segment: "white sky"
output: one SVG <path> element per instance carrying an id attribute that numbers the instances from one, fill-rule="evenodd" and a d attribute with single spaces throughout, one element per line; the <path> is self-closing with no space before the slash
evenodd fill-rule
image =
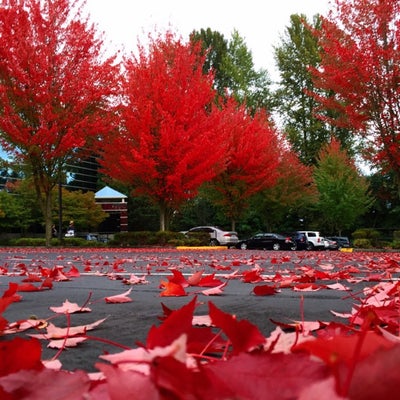
<path id="1" fill-rule="evenodd" d="M 170 29 L 186 39 L 193 30 L 210 28 L 223 34 L 225 39 L 229 40 L 234 29 L 237 30 L 251 52 L 256 69 L 265 68 L 273 78 L 275 66 L 273 55 L 273 46 L 280 45 L 280 37 L 285 33 L 285 27 L 289 26 L 291 14 L 305 14 L 310 20 L 317 13 L 325 15 L 329 8 L 329 0 L 279 0 L 275 1 L 251 0 L 244 1 L 232 0 L 203 0 L 199 1 L 181 0 L 87 0 L 87 8 L 92 20 L 105 35 L 106 42 L 111 42 L 118 48 L 124 46 L 128 52 L 136 51 L 138 38 L 144 41 L 148 33 Z"/>

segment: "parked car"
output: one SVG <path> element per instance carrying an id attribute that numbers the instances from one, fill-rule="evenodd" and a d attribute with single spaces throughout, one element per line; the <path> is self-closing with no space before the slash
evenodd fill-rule
<path id="1" fill-rule="evenodd" d="M 339 247 L 336 241 L 326 237 L 323 238 L 323 239 L 325 247 L 325 250 L 338 250 L 339 248 Z"/>
<path id="2" fill-rule="evenodd" d="M 274 233 L 259 233 L 254 236 L 248 239 L 244 240 L 240 240 L 236 245 L 237 248 L 242 249 L 251 249 L 274 250 L 276 251 L 281 250 L 296 250 L 297 246 L 295 241 L 289 236 L 285 236 L 280 234 Z"/>
<path id="3" fill-rule="evenodd" d="M 332 240 L 336 241 L 337 244 L 339 249 L 342 248 L 347 248 L 351 247 L 348 237 L 338 236 L 330 236 L 326 238 Z"/>
<path id="4" fill-rule="evenodd" d="M 296 242 L 297 249 L 302 250 L 300 249 L 311 250 L 321 250 L 325 249 L 325 244 L 321 235 L 319 231 L 297 231 L 291 234 L 292 239 Z"/>
<path id="5" fill-rule="evenodd" d="M 234 247 L 238 242 L 238 236 L 237 232 L 233 231 L 225 231 L 217 227 L 211 226 L 199 226 L 191 228 L 187 231 L 182 232 L 186 236 L 190 236 L 191 233 L 206 232 L 210 234 L 210 246 L 217 246 L 221 245 L 230 247 Z"/>

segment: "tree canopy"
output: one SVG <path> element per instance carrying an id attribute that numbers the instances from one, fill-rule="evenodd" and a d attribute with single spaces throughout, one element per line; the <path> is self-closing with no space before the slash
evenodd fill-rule
<path id="1" fill-rule="evenodd" d="M 246 209 L 250 197 L 266 188 L 273 186 L 278 176 L 277 170 L 280 160 L 282 147 L 277 132 L 270 123 L 265 112 L 260 111 L 254 116 L 250 115 L 246 110 L 245 106 L 238 107 L 234 100 L 225 108 L 223 124 L 228 132 L 228 139 L 226 168 L 211 181 L 207 186 L 213 188 L 215 194 L 213 198 L 214 202 L 222 207 L 231 221 L 233 230 L 235 230 L 235 223 Z"/>
<path id="2" fill-rule="evenodd" d="M 321 108 L 335 111 L 334 117 L 321 113 L 320 118 L 332 124 L 349 129 L 363 139 L 365 146 L 364 156 L 375 165 L 384 170 L 392 170 L 397 178 L 398 183 L 400 179 L 400 141 L 399 137 L 400 115 L 399 101 L 400 89 L 400 55 L 399 51 L 400 41 L 400 1 L 364 0 L 343 0 L 335 2 L 336 6 L 322 22 L 321 29 L 315 31 L 321 51 L 321 64 L 312 70 L 315 86 L 327 94 L 323 96 L 316 92 L 313 97 L 321 103 Z"/>
<path id="3" fill-rule="evenodd" d="M 318 103 L 314 98 L 309 95 L 310 91 L 318 92 L 313 82 L 310 67 L 318 68 L 320 61 L 320 47 L 313 31 L 320 29 L 321 19 L 319 15 L 315 15 L 311 24 L 305 15 L 294 14 L 290 16 L 290 24 L 286 29 L 280 45 L 274 48 L 276 62 L 280 76 L 278 87 L 274 94 L 276 109 L 279 113 L 279 117 L 282 122 L 282 126 L 293 148 L 298 154 L 303 163 L 307 165 L 315 165 L 320 150 L 330 139 L 332 135 L 338 138 L 350 151 L 352 147 L 352 137 L 348 130 L 341 128 L 335 127 L 321 120 L 315 113 Z"/>
<path id="4" fill-rule="evenodd" d="M 135 194 L 145 195 L 158 205 L 160 210 L 160 230 L 168 228 L 168 215 L 186 200 L 194 197 L 202 183 L 213 178 L 225 164 L 226 137 L 227 133 L 221 124 L 221 111 L 215 104 L 216 93 L 213 87 L 213 75 L 209 73 L 205 75 L 202 70 L 204 58 L 201 54 L 199 46 L 193 46 L 190 42 L 186 43 L 171 32 L 166 32 L 165 36 L 159 35 L 152 39 L 148 50 L 139 45 L 139 56 L 133 56 L 125 62 L 126 76 L 124 84 L 124 106 L 121 112 L 123 122 L 120 131 L 106 137 L 101 152 L 101 162 L 104 172 L 111 177 L 132 187 Z"/>
<path id="5" fill-rule="evenodd" d="M 351 227 L 359 216 L 363 215 L 369 208 L 372 204 L 367 181 L 365 177 L 361 176 L 345 150 L 340 149 L 340 142 L 333 138 L 330 143 L 323 147 L 320 152 L 317 166 L 314 172 L 314 178 L 319 194 L 319 199 L 316 206 L 318 210 L 321 220 L 326 227 L 326 230 L 340 235 L 343 229 Z"/>
<path id="6" fill-rule="evenodd" d="M 108 113 L 113 98 L 116 94 L 119 70 L 112 58 L 106 59 L 102 53 L 102 39 L 96 36 L 95 28 L 82 16 L 84 1 L 57 0 L 44 2 L 39 0 L 10 0 L 0 5 L 0 140 L 4 149 L 13 155 L 15 159 L 25 166 L 25 172 L 33 177 L 37 198 L 45 220 L 46 230 L 46 243 L 50 244 L 52 219 L 51 211 L 52 199 L 52 189 L 59 183 L 65 163 L 80 156 L 78 150 L 88 146 L 92 140 L 102 133 L 110 129 L 112 113 Z"/>
<path id="7" fill-rule="evenodd" d="M 270 87 L 271 83 L 267 70 L 256 70 L 254 64 L 251 51 L 247 47 L 245 41 L 240 35 L 238 31 L 234 30 L 229 40 L 228 40 L 220 33 L 207 28 L 199 31 L 193 31 L 190 36 L 190 40 L 194 43 L 200 43 L 205 57 L 203 68 L 204 73 L 214 72 L 214 86 L 218 93 L 219 97 L 224 98 L 233 96 L 238 103 L 245 105 L 253 113 L 260 109 L 264 109 L 264 111 L 270 111 L 271 101 Z"/>

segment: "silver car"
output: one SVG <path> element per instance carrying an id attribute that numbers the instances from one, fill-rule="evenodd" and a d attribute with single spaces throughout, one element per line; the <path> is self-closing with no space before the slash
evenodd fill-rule
<path id="1" fill-rule="evenodd" d="M 237 232 L 233 231 L 224 231 L 217 227 L 211 226 L 199 226 L 192 228 L 187 231 L 181 233 L 188 235 L 191 233 L 202 232 L 206 232 L 210 234 L 210 246 L 217 246 L 222 245 L 220 246 L 234 247 L 239 241 Z"/>

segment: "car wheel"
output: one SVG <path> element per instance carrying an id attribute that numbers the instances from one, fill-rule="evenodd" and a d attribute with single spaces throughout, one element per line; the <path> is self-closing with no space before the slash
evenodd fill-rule
<path id="1" fill-rule="evenodd" d="M 210 242 L 210 246 L 218 246 L 219 244 L 219 242 L 215 239 L 211 239 Z"/>
<path id="2" fill-rule="evenodd" d="M 273 250 L 277 251 L 280 250 L 280 244 L 278 243 L 274 243 L 273 246 Z"/>
<path id="3" fill-rule="evenodd" d="M 240 245 L 240 249 L 245 250 L 247 249 L 247 244 L 245 243 L 241 243 Z"/>
<path id="4" fill-rule="evenodd" d="M 293 244 L 290 248 L 291 251 L 296 251 L 297 249 L 297 245 L 295 244 Z"/>
<path id="5" fill-rule="evenodd" d="M 314 249 L 314 245 L 311 243 L 307 243 L 306 250 L 311 251 Z"/>

